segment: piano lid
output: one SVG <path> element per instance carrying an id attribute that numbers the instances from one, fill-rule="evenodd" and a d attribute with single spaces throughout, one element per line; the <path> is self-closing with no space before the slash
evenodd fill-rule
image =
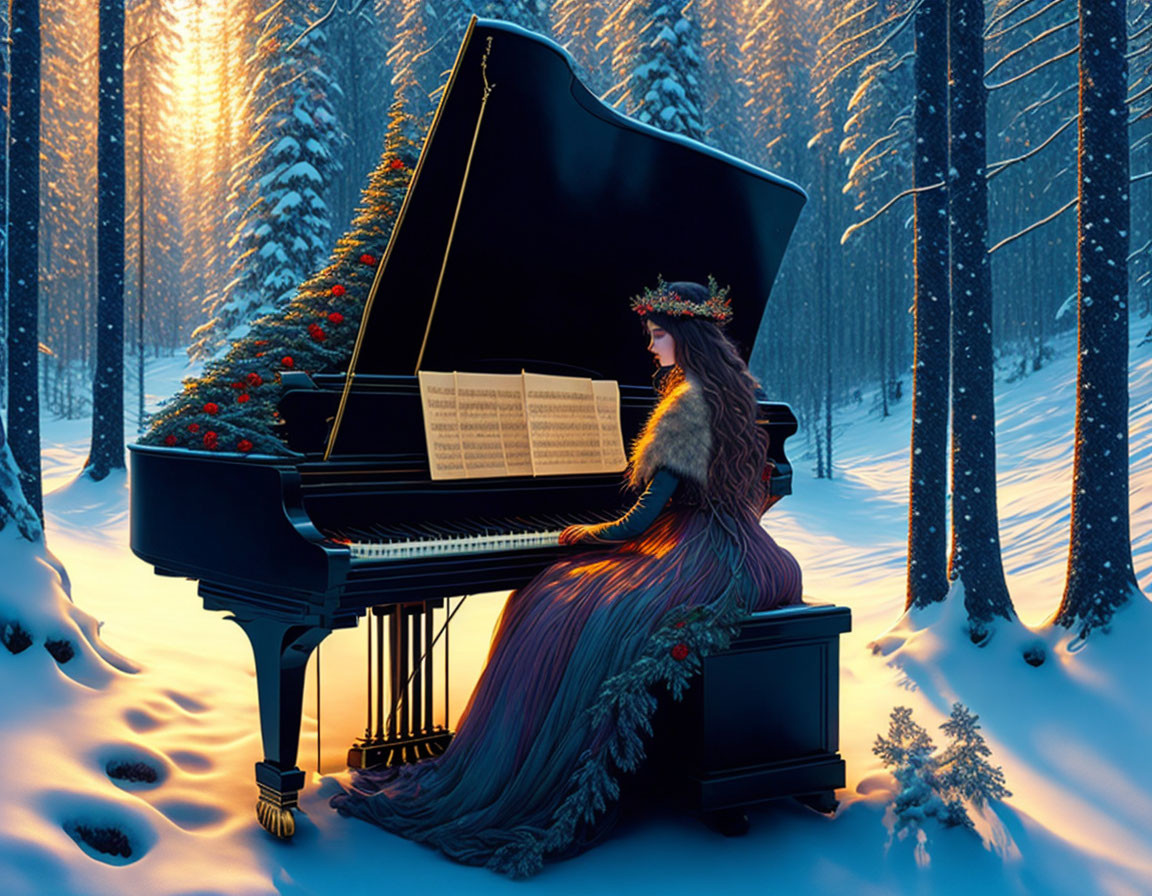
<path id="1" fill-rule="evenodd" d="M 642 327 L 626 301 L 662 274 L 667 281 L 715 279 L 730 287 L 735 317 L 728 330 L 747 360 L 787 243 L 807 196 L 797 185 L 698 143 L 642 125 L 606 107 L 576 79 L 568 54 L 551 41 L 504 22 L 477 20 L 467 32 L 374 289 L 376 294 L 365 318 L 357 373 L 414 374 L 485 90 L 483 59 L 491 90 L 480 127 L 441 287 L 420 367 L 426 370 L 542 369 L 571 364 L 570 373 L 647 385 L 653 368 Z"/>

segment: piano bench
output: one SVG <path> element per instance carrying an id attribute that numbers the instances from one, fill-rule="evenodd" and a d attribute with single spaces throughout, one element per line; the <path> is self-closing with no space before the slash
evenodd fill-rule
<path id="1" fill-rule="evenodd" d="M 666 692 L 660 697 L 645 769 L 628 788 L 671 798 L 702 813 L 706 822 L 727 835 L 740 834 L 748 829 L 744 808 L 788 796 L 826 814 L 836 809 L 835 790 L 845 785 L 845 765 L 838 752 L 839 635 L 851 629 L 850 609 L 827 604 L 808 604 L 753 614 L 745 618 L 740 632 L 727 649 L 703 659 L 701 673 L 679 703 Z"/>

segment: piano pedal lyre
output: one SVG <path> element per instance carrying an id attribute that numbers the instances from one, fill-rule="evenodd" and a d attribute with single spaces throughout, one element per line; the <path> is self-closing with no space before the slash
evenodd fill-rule
<path id="1" fill-rule="evenodd" d="M 368 622 L 367 717 L 364 735 L 348 751 L 348 767 L 363 769 L 396 766 L 444 753 L 453 734 L 445 725 L 436 725 L 434 719 L 434 610 L 445 606 L 442 598 L 411 604 L 397 604 L 374 607 Z M 448 713 L 448 651 L 445 643 L 443 664 L 445 720 Z M 375 631 L 375 646 L 373 650 L 373 627 Z"/>

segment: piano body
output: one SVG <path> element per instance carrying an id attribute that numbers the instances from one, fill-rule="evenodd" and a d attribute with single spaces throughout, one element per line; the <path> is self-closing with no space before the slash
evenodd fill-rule
<path id="1" fill-rule="evenodd" d="M 575 78 L 568 55 L 552 42 L 505 23 L 473 19 L 440 103 L 362 319 L 355 373 L 283 374 L 283 457 L 131 445 L 131 547 L 160 574 L 197 578 L 205 609 L 227 611 L 252 640 L 258 685 L 263 758 L 256 766 L 258 819 L 275 835 L 289 837 L 304 774 L 296 765 L 306 662 L 314 648 L 334 629 L 352 626 L 374 607 L 380 648 L 388 640 L 395 688 L 412 679 L 388 730 L 353 751 L 359 763 L 405 761 L 442 750 L 451 734 L 432 720 L 433 671 L 419 662 L 433 635 L 428 608 L 449 596 L 517 588 L 574 547 L 559 547 L 555 537 L 566 524 L 615 518 L 630 502 L 618 474 L 431 481 L 424 441 L 417 370 L 562 373 L 619 381 L 624 444 L 630 444 L 656 401 L 644 333 L 626 300 L 662 273 L 668 280 L 716 278 L 731 287 L 736 314 L 729 331 L 747 358 L 787 242 L 806 197 L 797 186 L 707 147 L 636 123 L 605 106 Z M 791 474 L 783 444 L 798 426 L 788 405 L 761 401 L 762 423 L 769 430 L 774 494 L 789 493 Z M 227 514 L 210 513 L 204 494 L 227 496 Z M 366 556 L 363 545 L 402 545 L 392 556 Z"/>

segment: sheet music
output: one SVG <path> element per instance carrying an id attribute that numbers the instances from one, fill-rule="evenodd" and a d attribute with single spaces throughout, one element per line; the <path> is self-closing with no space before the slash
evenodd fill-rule
<path id="1" fill-rule="evenodd" d="M 419 371 L 419 379 L 431 478 L 438 479 L 618 472 L 626 466 L 620 422 L 619 388 L 617 382 L 527 373 L 517 375 Z"/>

